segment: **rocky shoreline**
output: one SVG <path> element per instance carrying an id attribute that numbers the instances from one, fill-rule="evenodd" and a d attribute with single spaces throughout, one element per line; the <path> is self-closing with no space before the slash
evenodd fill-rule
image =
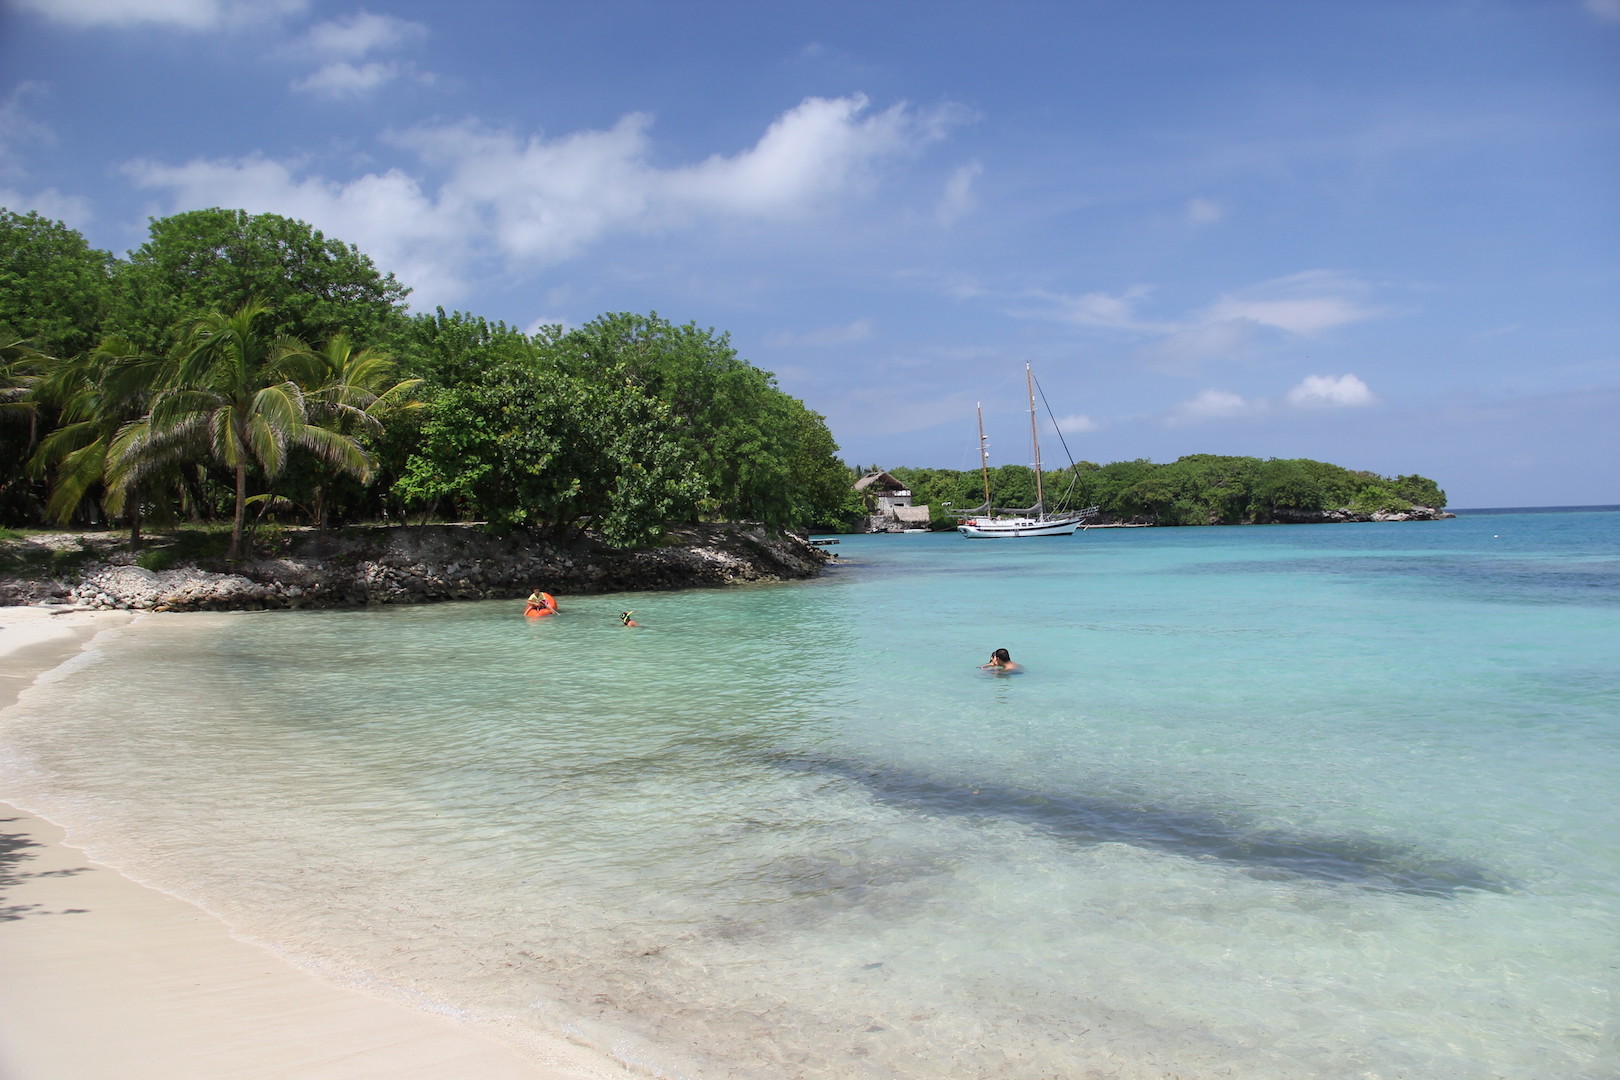
<path id="1" fill-rule="evenodd" d="M 286 552 L 230 567 L 202 559 L 163 569 L 145 568 L 162 562 L 161 539 L 140 554 L 109 540 L 97 543 L 78 536 L 61 537 L 89 558 L 72 573 L 0 576 L 0 604 L 53 604 L 64 610 L 209 611 L 352 607 L 520 597 L 537 587 L 559 595 L 671 589 L 809 578 L 819 573 L 829 556 L 803 539 L 755 525 L 704 525 L 673 528 L 659 547 L 640 550 L 615 549 L 588 538 L 565 544 L 518 533 L 498 538 L 470 525 L 360 527 L 326 531 L 292 530 L 284 534 Z M 50 536 L 4 542 L 21 564 L 42 562 L 27 546 L 51 548 Z"/>
<path id="2" fill-rule="evenodd" d="M 1285 524 L 1427 521 L 1450 519 L 1457 515 L 1441 509 L 1414 504 L 1409 511 L 1382 511 L 1363 513 L 1344 508 L 1319 511 L 1298 511 L 1278 510 L 1274 516 L 1274 523 Z"/>

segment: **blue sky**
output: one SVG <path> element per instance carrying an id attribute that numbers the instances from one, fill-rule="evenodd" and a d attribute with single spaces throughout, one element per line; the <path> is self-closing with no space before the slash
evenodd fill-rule
<path id="1" fill-rule="evenodd" d="M 312 0 L 0 0 L 0 204 L 59 218 L 120 255 L 145 240 L 147 218 L 214 205 L 293 215 L 360 247 L 412 289 L 415 310 L 460 309 L 520 326 L 577 325 L 604 311 L 649 311 L 729 332 L 739 351 L 826 418 L 850 462 L 975 468 L 974 404 L 983 401 L 994 463 L 1025 462 L 1022 365 L 1032 363 L 1077 460 L 1170 459 L 1194 452 L 1316 458 L 1387 474 L 1418 472 L 1440 481 L 1456 507 L 1620 502 L 1620 0 L 1069 0 L 1065 2 L 529 2 L 494 0 L 353 4 Z"/>

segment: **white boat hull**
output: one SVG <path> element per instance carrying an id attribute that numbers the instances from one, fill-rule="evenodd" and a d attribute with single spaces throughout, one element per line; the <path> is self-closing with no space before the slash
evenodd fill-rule
<path id="1" fill-rule="evenodd" d="M 1079 516 L 1061 516 L 1042 518 L 976 518 L 966 520 L 958 524 L 957 531 L 970 538 L 1014 538 L 1044 536 L 1063 536 L 1072 535 L 1085 518 Z"/>

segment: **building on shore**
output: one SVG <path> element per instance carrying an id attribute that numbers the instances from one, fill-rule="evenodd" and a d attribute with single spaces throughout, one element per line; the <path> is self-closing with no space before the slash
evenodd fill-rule
<path id="1" fill-rule="evenodd" d="M 930 511 L 927 505 L 912 505 L 912 491 L 885 470 L 863 475 L 853 486 L 872 511 L 858 528 L 857 532 L 899 532 L 911 530 L 928 530 L 930 521 Z"/>

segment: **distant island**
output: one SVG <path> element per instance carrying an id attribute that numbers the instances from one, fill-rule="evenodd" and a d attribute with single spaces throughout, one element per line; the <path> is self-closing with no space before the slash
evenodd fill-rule
<path id="1" fill-rule="evenodd" d="M 1167 526 L 1314 523 L 1361 521 L 1433 520 L 1455 516 L 1445 511 L 1447 496 L 1434 480 L 1415 474 L 1390 477 L 1313 460 L 1194 454 L 1161 465 L 1143 459 L 1100 465 L 1086 461 L 1043 474 L 1047 506 L 1098 507 L 1097 522 Z M 889 477 L 899 485 L 866 483 L 861 492 L 870 530 L 885 531 L 909 528 L 952 529 L 961 511 L 984 503 L 984 479 L 979 471 L 900 467 L 881 471 L 875 466 L 857 473 Z M 989 485 L 993 501 L 1000 507 L 1031 507 L 1037 500 L 1034 471 L 1018 464 L 990 469 Z"/>

